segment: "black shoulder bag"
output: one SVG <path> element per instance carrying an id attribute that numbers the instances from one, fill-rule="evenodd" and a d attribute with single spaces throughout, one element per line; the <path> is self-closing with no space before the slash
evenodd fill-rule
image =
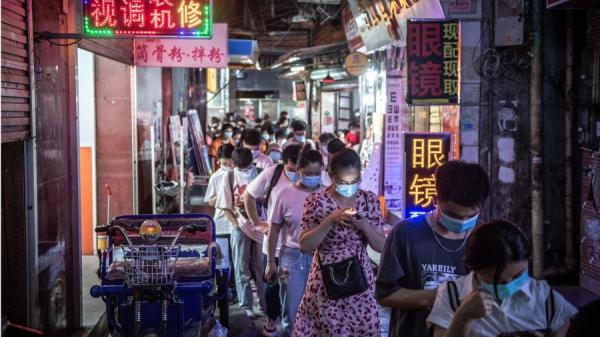
<path id="1" fill-rule="evenodd" d="M 360 260 L 357 255 L 351 257 L 342 261 L 329 264 L 323 264 L 320 255 L 320 251 L 316 252 L 321 272 L 326 293 L 329 299 L 335 300 L 337 299 L 349 297 L 353 295 L 362 293 L 368 289 L 368 285 Z"/>

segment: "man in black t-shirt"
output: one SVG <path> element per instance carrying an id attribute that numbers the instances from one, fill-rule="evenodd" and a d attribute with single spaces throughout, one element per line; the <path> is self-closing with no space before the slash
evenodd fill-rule
<path id="1" fill-rule="evenodd" d="M 479 165 L 466 163 L 459 161 L 450 161 L 439 167 L 436 173 L 436 209 L 428 214 L 401 222 L 395 226 L 386 241 L 376 282 L 375 296 L 380 304 L 392 308 L 389 337 L 426 337 L 431 336 L 426 326 L 426 319 L 435 300 L 437 287 L 442 283 L 466 274 L 463 262 L 464 248 L 468 236 L 477 223 L 481 207 L 489 192 L 489 181 L 486 173 Z"/>

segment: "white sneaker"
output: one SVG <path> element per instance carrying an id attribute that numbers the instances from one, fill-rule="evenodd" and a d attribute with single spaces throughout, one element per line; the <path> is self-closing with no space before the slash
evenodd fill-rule
<path id="1" fill-rule="evenodd" d="M 256 319 L 256 315 L 255 314 L 252 310 L 248 309 L 245 309 L 245 312 L 248 318 L 252 319 Z"/>

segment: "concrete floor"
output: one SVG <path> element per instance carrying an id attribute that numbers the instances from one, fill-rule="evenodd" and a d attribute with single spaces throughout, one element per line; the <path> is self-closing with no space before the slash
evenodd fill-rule
<path id="1" fill-rule="evenodd" d="M 82 303 L 83 313 L 82 322 L 84 328 L 91 328 L 96 324 L 104 312 L 105 308 L 103 301 L 99 297 L 99 299 L 92 298 L 89 292 L 90 288 L 94 285 L 99 284 L 99 280 L 96 273 L 98 268 L 98 258 L 95 256 L 84 255 L 82 258 Z"/>

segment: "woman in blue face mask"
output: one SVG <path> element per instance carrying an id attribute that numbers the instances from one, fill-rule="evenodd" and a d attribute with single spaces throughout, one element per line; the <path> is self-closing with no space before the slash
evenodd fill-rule
<path id="1" fill-rule="evenodd" d="M 307 283 L 312 259 L 312 253 L 303 254 L 299 248 L 301 222 L 306 199 L 313 193 L 322 190 L 321 177 L 323 166 L 323 158 L 319 152 L 311 149 L 305 149 L 299 154 L 296 167 L 298 179 L 274 194 L 272 198 L 273 203 L 269 210 L 269 218 L 270 228 L 268 238 L 269 242 L 268 259 L 265 273 L 267 280 L 272 280 L 276 274 L 280 287 L 280 292 L 283 304 L 282 326 L 284 331 L 284 336 L 289 336 L 293 327 L 295 317 Z M 276 251 L 277 241 L 281 231 L 281 248 L 279 256 L 279 267 L 276 262 Z"/>
<path id="2" fill-rule="evenodd" d="M 570 318 L 578 311 L 558 293 L 551 289 L 545 281 L 537 280 L 530 277 L 528 272 L 529 246 L 527 238 L 522 230 L 510 222 L 499 220 L 479 226 L 471 235 L 466 248 L 464 261 L 466 266 L 471 272 L 467 275 L 445 284 L 439 287 L 435 303 L 427 322 L 435 327 L 434 337 L 451 336 L 491 336 L 565 336 L 568 329 Z"/>
<path id="3" fill-rule="evenodd" d="M 294 324 L 292 336 L 376 336 L 381 334 L 379 325 L 378 306 L 374 297 L 375 282 L 366 248 L 368 243 L 375 251 L 382 251 L 385 240 L 382 229 L 383 221 L 378 198 L 375 194 L 360 189 L 361 166 L 358 154 L 354 150 L 347 149 L 341 151 L 331 158 L 328 171 L 333 183 L 330 187 L 311 194 L 306 200 L 301 223 L 300 250 L 307 255 L 314 251 L 314 256 L 306 288 Z M 316 176 L 301 173 L 301 183 L 309 185 L 313 183 L 308 177 Z"/>

